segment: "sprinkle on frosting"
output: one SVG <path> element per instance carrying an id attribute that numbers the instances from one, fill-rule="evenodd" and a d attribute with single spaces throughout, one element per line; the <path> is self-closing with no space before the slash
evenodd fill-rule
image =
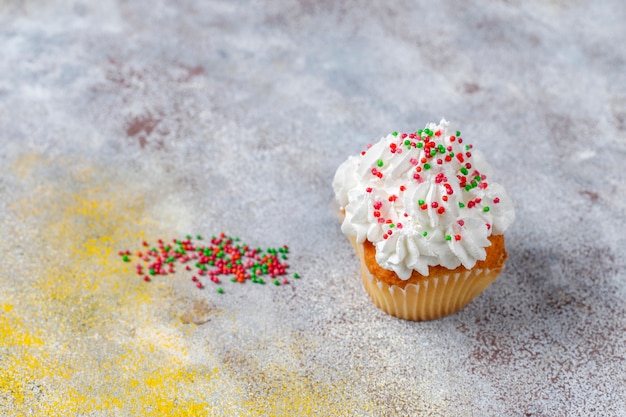
<path id="1" fill-rule="evenodd" d="M 338 168 L 333 183 L 337 200 L 345 214 L 342 230 L 346 235 L 355 237 L 358 243 L 368 240 L 376 246 L 376 259 L 382 267 L 396 272 L 401 279 L 408 279 L 413 270 L 428 276 L 428 266 L 441 265 L 453 269 L 461 265 L 469 269 L 486 256 L 485 247 L 491 245 L 487 237 L 492 234 L 502 234 L 514 219 L 514 210 L 511 202 L 502 186 L 490 180 L 490 168 L 480 152 L 475 151 L 471 144 L 464 144 L 460 131 L 451 130 L 447 121 L 443 118 L 439 124 L 429 123 L 424 129 L 411 133 L 393 132 L 357 156 L 352 156 Z"/>

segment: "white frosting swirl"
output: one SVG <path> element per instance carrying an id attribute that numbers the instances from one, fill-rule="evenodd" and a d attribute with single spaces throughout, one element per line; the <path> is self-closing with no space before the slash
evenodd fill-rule
<path id="1" fill-rule="evenodd" d="M 490 181 L 491 170 L 481 154 L 463 142 L 459 132 L 454 132 L 443 118 L 439 124 L 429 123 L 423 130 L 410 134 L 389 134 L 359 156 L 350 156 L 337 170 L 333 182 L 336 199 L 345 215 L 342 225 L 343 234 L 356 237 L 357 244 L 367 239 L 376 246 L 376 261 L 385 269 L 392 270 L 402 279 L 408 279 L 414 270 L 426 276 L 429 266 L 441 265 L 452 270 L 462 264 L 467 270 L 486 257 L 485 248 L 490 245 L 488 238 L 491 234 L 502 234 L 513 221 L 515 216 L 512 203 L 502 186 Z"/>

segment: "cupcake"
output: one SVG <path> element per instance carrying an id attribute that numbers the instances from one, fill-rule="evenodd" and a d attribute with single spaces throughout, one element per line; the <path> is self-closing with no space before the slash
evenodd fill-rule
<path id="1" fill-rule="evenodd" d="M 430 123 L 423 129 L 413 133 L 391 133 L 359 155 L 350 157 L 337 169 L 333 182 L 336 199 L 342 214 L 341 230 L 350 240 L 359 256 L 364 287 L 376 306 L 394 316 L 409 320 L 432 320 L 458 311 L 488 287 L 503 269 L 507 257 L 503 234 L 515 217 L 513 205 L 502 186 L 492 181 L 491 169 L 481 154 L 464 141 L 460 132 L 452 129 L 443 118 L 439 124 Z"/>

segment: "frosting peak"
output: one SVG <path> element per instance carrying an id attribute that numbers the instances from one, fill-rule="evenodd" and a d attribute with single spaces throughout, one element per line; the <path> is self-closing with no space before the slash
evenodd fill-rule
<path id="1" fill-rule="evenodd" d="M 393 270 L 401 279 L 408 279 L 414 269 L 426 277 L 429 266 L 440 265 L 453 269 L 461 265 L 468 269 L 472 268 L 478 260 L 484 260 L 486 256 L 485 247 L 490 245 L 488 238 L 491 234 L 502 234 L 513 221 L 515 216 L 512 203 L 502 186 L 490 180 L 491 170 L 481 154 L 463 141 L 460 132 L 452 130 L 444 118 L 439 124 L 430 123 L 423 129 L 413 133 L 391 133 L 359 155 L 349 157 L 337 170 L 333 182 L 336 199 L 345 214 L 342 229 L 343 233 L 356 238 L 358 244 L 367 239 L 376 246 L 376 261 L 385 269 Z"/>

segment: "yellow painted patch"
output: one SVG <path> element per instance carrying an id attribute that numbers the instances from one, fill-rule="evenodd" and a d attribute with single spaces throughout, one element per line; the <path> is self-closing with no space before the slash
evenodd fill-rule
<path id="1" fill-rule="evenodd" d="M 171 306 L 182 298 L 163 282 L 144 283 L 134 273 L 132 267 L 121 261 L 117 253 L 121 249 L 134 247 L 145 238 L 143 230 L 159 233 L 158 225 L 166 220 L 152 219 L 143 195 L 150 195 L 150 190 L 133 189 L 132 173 L 122 173 L 127 180 L 123 187 L 117 180 L 121 174 L 85 164 L 77 168 L 68 160 L 29 155 L 22 158 L 13 165 L 16 176 L 28 190 L 12 204 L 15 232 L 32 237 L 17 256 L 0 242 L 0 250 L 14 258 L 3 265 L 28 263 L 18 277 L 14 271 L 0 271 L 0 297 L 4 304 L 0 304 L 0 415 L 24 416 L 41 415 L 56 417 L 69 415 L 180 416 L 258 415 L 269 416 L 345 415 L 369 410 L 369 406 L 349 396 L 349 383 L 330 384 L 298 369 L 299 349 L 294 341 L 278 339 L 265 348 L 293 360 L 260 362 L 235 352 L 235 360 L 211 352 L 209 343 L 192 345 L 193 320 L 181 320 Z M 234 320 L 234 315 L 222 315 L 222 320 Z"/>

